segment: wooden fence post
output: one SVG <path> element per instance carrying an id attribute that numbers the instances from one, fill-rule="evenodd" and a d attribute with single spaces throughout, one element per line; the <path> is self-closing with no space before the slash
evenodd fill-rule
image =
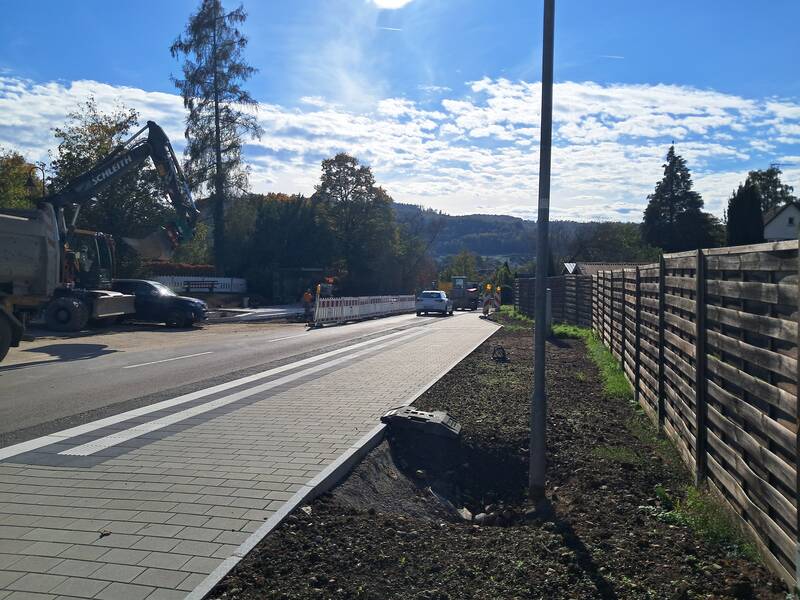
<path id="1" fill-rule="evenodd" d="M 603 270 L 603 285 L 602 283 L 603 290 L 603 314 L 602 335 L 601 337 L 604 344 L 608 347 L 611 347 L 607 339 L 605 324 L 606 317 L 608 316 L 609 322 L 611 318 L 610 313 L 608 309 L 608 304 L 607 287 L 608 283 L 607 272 Z"/>
<path id="2" fill-rule="evenodd" d="M 605 344 L 604 320 L 605 320 L 605 308 L 604 285 L 604 271 L 598 271 L 598 292 L 601 300 L 600 307 L 600 325 L 599 336 L 602 343 Z"/>
<path id="3" fill-rule="evenodd" d="M 706 361 L 706 294 L 705 255 L 702 249 L 698 249 L 695 272 L 695 380 L 696 440 L 695 448 L 696 478 L 697 485 L 701 483 L 706 479 L 707 459 L 707 436 Z"/>
<path id="4" fill-rule="evenodd" d="M 658 351 L 659 355 L 658 362 L 658 404 L 657 411 L 659 432 L 663 432 L 665 413 L 665 375 L 664 362 L 665 358 L 664 351 L 665 338 L 664 334 L 665 326 L 665 279 L 666 263 L 663 253 L 659 260 L 659 294 L 658 301 L 659 303 L 658 316 L 659 327 L 658 325 L 659 344 Z"/>
<path id="5" fill-rule="evenodd" d="M 795 493 L 796 497 L 800 498 L 800 401 L 796 400 L 795 407 L 795 471 L 796 475 L 795 480 Z M 800 511 L 797 511 L 797 515 L 795 519 L 795 529 L 797 536 L 795 543 L 795 592 L 800 598 Z M 800 240 L 798 243 L 798 262 L 797 266 L 798 272 L 798 308 L 800 308 Z M 800 360 L 797 361 L 796 385 L 796 398 L 800 398 Z M 800 353 L 800 315 L 798 319 L 798 328 L 797 351 Z"/>
<path id="6" fill-rule="evenodd" d="M 636 402 L 640 403 L 640 334 L 641 310 L 640 269 L 636 265 L 635 270 L 635 326 L 634 337 L 635 341 L 634 348 L 634 397 Z"/>
<path id="7" fill-rule="evenodd" d="M 625 270 L 624 268 L 620 270 L 621 278 L 621 307 L 620 305 L 621 313 L 621 330 L 620 334 L 621 338 L 620 357 L 621 364 L 623 371 L 623 375 L 625 372 L 625 358 L 627 342 L 626 337 L 626 320 L 626 305 L 625 274 Z"/>

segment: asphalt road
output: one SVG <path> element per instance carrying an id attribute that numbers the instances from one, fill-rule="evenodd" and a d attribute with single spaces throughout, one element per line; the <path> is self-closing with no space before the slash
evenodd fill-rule
<path id="1" fill-rule="evenodd" d="M 417 317 L 412 314 L 309 330 L 303 324 L 215 324 L 189 330 L 173 330 L 158 326 L 128 327 L 88 336 L 39 338 L 11 351 L 0 367 L 0 447 L 19 442 L 92 420 L 207 387 L 319 352 L 394 330 L 434 324 L 440 317 Z"/>

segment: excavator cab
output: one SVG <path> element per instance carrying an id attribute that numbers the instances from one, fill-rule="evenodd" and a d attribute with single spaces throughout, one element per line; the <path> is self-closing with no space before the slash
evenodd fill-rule
<path id="1" fill-rule="evenodd" d="M 103 233 L 78 229 L 73 229 L 68 235 L 64 255 L 63 267 L 64 271 L 63 282 L 79 289 L 90 289 L 107 290 L 111 288 L 113 278 L 114 260 L 114 242 L 112 237 Z"/>

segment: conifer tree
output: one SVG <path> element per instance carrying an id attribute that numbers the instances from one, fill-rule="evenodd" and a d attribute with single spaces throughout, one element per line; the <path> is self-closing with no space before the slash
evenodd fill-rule
<path id="1" fill-rule="evenodd" d="M 198 11 L 190 16 L 185 32 L 177 38 L 170 48 L 173 57 L 183 57 L 183 79 L 172 78 L 182 95 L 185 108 L 189 111 L 186 120 L 186 171 L 194 190 L 209 190 L 212 195 L 214 229 L 213 234 L 215 263 L 218 271 L 224 272 L 225 242 L 225 206 L 227 197 L 246 186 L 246 172 L 240 169 L 242 141 L 245 135 L 259 137 L 262 131 L 255 114 L 256 102 L 243 87 L 243 83 L 258 71 L 245 62 L 243 53 L 248 41 L 240 29 L 247 16 L 242 6 L 226 13 L 220 0 L 203 0 Z"/>
<path id="2" fill-rule="evenodd" d="M 744 185 L 740 185 L 728 202 L 727 245 L 742 245 L 759 243 L 764 241 L 761 202 L 758 186 L 747 181 Z"/>
<path id="3" fill-rule="evenodd" d="M 716 229 L 720 227 L 718 221 L 711 215 L 702 211 L 703 201 L 699 193 L 692 189 L 693 185 L 690 173 L 685 160 L 675 152 L 674 146 L 670 146 L 664 166 L 664 176 L 656 185 L 654 192 L 649 195 L 642 225 L 642 238 L 648 244 L 661 248 L 667 252 L 679 251 L 707 247 L 715 245 Z"/>

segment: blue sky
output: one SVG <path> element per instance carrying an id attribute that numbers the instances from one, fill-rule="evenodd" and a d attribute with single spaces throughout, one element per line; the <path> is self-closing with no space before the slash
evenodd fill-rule
<path id="1" fill-rule="evenodd" d="M 261 105 L 259 115 L 267 135 L 246 147 L 254 191 L 310 192 L 319 174 L 319 159 L 346 150 L 372 165 L 378 179 L 397 200 L 423 204 L 454 213 L 489 212 L 531 216 L 537 186 L 541 13 L 541 1 L 383 0 L 261 2 L 247 1 L 248 60 L 261 70 L 247 86 Z M 730 191 L 749 169 L 783 163 L 787 182 L 800 188 L 800 38 L 796 34 L 800 5 L 796 0 L 770 0 L 768 11 L 759 3 L 742 0 L 661 3 L 629 0 L 557 0 L 555 126 L 553 216 L 559 218 L 639 220 L 646 196 L 659 176 L 662 158 L 672 138 L 688 161 L 708 208 L 719 214 Z M 165 125 L 180 147 L 182 109 L 169 78 L 180 71 L 167 49 L 198 2 L 191 0 L 119 2 L 39 0 L 34 6 L 0 0 L 0 146 L 17 148 L 32 159 L 42 158 L 53 144 L 50 131 L 79 100 L 93 93 L 101 103 L 123 102 Z"/>

